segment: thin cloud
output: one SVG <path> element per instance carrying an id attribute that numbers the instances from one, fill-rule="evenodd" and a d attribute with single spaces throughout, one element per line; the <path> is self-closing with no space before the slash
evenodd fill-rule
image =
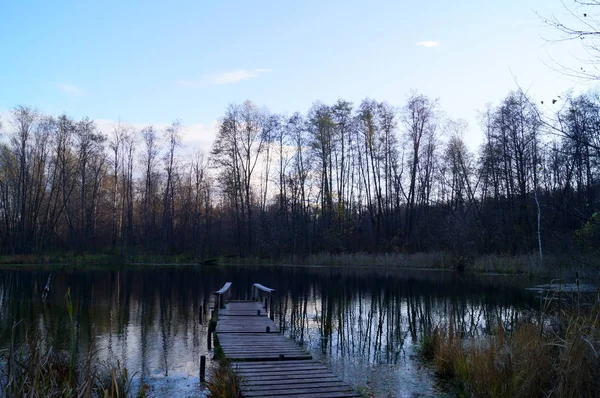
<path id="1" fill-rule="evenodd" d="M 230 84 L 259 77 L 262 74 L 271 72 L 273 69 L 263 68 L 257 68 L 255 69 L 239 69 L 205 75 L 197 80 L 179 80 L 175 82 L 179 85 L 190 87 L 197 87 L 207 85 L 217 85 Z"/>
<path id="2" fill-rule="evenodd" d="M 9 111 L 4 109 L 0 109 L 0 138 L 2 135 L 3 129 L 4 127 L 4 132 L 6 132 L 7 125 L 10 119 L 10 113 Z"/>
<path id="3" fill-rule="evenodd" d="M 206 152 L 210 152 L 211 147 L 218 131 L 219 124 L 216 120 L 208 123 L 185 124 L 181 124 L 182 140 L 184 143 L 184 152 L 189 152 L 198 149 Z M 151 125 L 160 133 L 171 125 L 167 123 L 131 123 L 123 122 L 107 119 L 94 119 L 98 130 L 106 134 L 110 134 L 120 122 L 123 126 L 127 126 L 139 131 Z"/>
<path id="4" fill-rule="evenodd" d="M 437 41 L 421 41 L 416 43 L 417 45 L 422 46 L 427 48 L 431 48 L 439 46 L 441 44 Z"/>
<path id="5" fill-rule="evenodd" d="M 76 96 L 80 96 L 85 95 L 85 91 L 80 88 L 72 84 L 57 82 L 59 83 L 54 83 L 54 87 L 59 90 L 65 93 Z"/>

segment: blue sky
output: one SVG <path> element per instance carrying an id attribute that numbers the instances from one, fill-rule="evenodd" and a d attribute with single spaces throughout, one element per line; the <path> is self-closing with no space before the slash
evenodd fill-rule
<path id="1" fill-rule="evenodd" d="M 214 121 L 222 115 L 228 103 L 249 99 L 276 112 L 306 111 L 315 100 L 331 103 L 340 97 L 357 103 L 366 96 L 401 106 L 412 89 L 440 100 L 441 107 L 449 117 L 466 119 L 470 125 L 469 142 L 478 142 L 480 135 L 476 113 L 488 102 L 496 103 L 517 85 L 514 78 L 538 100 L 549 99 L 574 86 L 579 91 L 588 87 L 550 69 L 550 57 L 571 65 L 581 53 L 578 42 L 555 44 L 544 40 L 556 35 L 542 24 L 536 14 L 564 16 L 561 0 L 445 1 L 410 1 L 388 0 L 356 1 L 137 1 L 24 1 L 0 0 L 0 114 L 21 103 L 54 114 L 64 112 L 76 118 L 88 116 L 106 128 L 110 121 L 163 125 L 177 119 L 190 126 L 188 139 L 206 145 L 211 137 Z"/>

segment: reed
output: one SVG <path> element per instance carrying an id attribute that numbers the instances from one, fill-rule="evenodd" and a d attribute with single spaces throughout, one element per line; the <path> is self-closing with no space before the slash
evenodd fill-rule
<path id="1" fill-rule="evenodd" d="M 234 372 L 230 365 L 218 365 L 211 373 L 210 379 L 207 383 L 207 388 L 208 388 L 210 397 L 217 398 L 236 398 L 240 396 L 239 377 Z"/>
<path id="2" fill-rule="evenodd" d="M 47 341 L 46 337 L 26 330 L 23 339 L 17 340 L 17 329 L 23 327 L 22 322 L 16 322 L 11 329 L 10 345 L 7 349 L 0 351 L 0 363 L 6 364 L 0 370 L 0 387 L 4 397 L 79 397 L 83 398 L 108 397 L 112 398 L 134 396 L 133 382 L 134 376 L 129 374 L 128 370 L 119 363 L 111 364 L 100 362 L 97 357 L 97 351 L 93 350 L 93 340 L 89 343 L 89 348 L 82 361 L 77 361 L 76 351 L 77 343 L 76 325 L 73 319 L 73 306 L 68 291 L 65 297 L 70 324 L 70 344 L 68 350 L 55 350 Z M 137 398 L 144 398 L 148 396 L 148 387 L 141 384 L 136 393 Z"/>
<path id="3" fill-rule="evenodd" d="M 133 395 L 133 376 L 128 373 L 127 369 L 118 364 L 114 365 L 104 364 L 98 362 L 95 352 L 89 351 L 84 362 L 78 365 L 72 366 L 71 361 L 71 353 L 63 351 L 55 351 L 51 348 L 43 348 L 43 340 L 32 335 L 28 335 L 23 343 L 12 347 L 4 354 L 3 362 L 11 365 L 4 368 L 0 381 L 3 395 L 9 397 L 91 397 L 128 397 Z M 138 390 L 136 396 L 142 398 L 147 396 L 148 388 L 143 384 Z"/>
<path id="4" fill-rule="evenodd" d="M 590 306 L 583 306 L 577 298 L 578 303 L 575 307 L 563 303 L 559 306 L 556 301 L 550 301 L 553 308 L 545 308 L 540 317 L 521 322 L 511 333 L 505 330 L 500 322 L 492 334 L 485 339 L 466 339 L 454 330 L 452 321 L 445 327 L 436 328 L 421 340 L 421 351 L 423 358 L 431 362 L 438 376 L 456 382 L 472 396 L 485 397 L 595 397 L 600 389 L 600 304 L 598 300 Z"/>
<path id="5" fill-rule="evenodd" d="M 218 339 L 215 333 L 214 341 L 215 345 L 214 352 L 214 358 L 217 362 L 217 366 L 212 369 L 210 377 L 206 384 L 209 392 L 209 396 L 215 398 L 236 398 L 240 396 L 241 392 L 240 386 L 241 382 L 240 378 L 233 370 L 230 363 L 225 356 Z"/>

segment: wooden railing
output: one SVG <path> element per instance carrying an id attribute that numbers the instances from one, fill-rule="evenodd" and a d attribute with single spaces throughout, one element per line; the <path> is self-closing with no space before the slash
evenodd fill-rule
<path id="1" fill-rule="evenodd" d="M 267 293 L 269 296 L 264 298 L 264 304 L 265 311 L 268 315 L 270 309 L 270 319 L 273 320 L 274 318 L 273 300 L 272 293 L 275 292 L 275 289 L 269 288 L 263 285 L 258 283 L 254 283 L 252 287 L 253 291 L 252 292 L 253 297 L 258 301 L 258 292 L 261 291 Z"/>
<path id="2" fill-rule="evenodd" d="M 272 289 L 267 287 L 263 285 L 258 283 L 254 283 L 253 286 L 253 287 L 268 293 L 275 292 L 275 289 Z"/>
<path id="3" fill-rule="evenodd" d="M 213 293 L 216 297 L 215 298 L 215 311 L 219 309 L 224 308 L 225 300 L 223 296 L 228 292 L 232 284 L 232 282 L 226 282 L 221 289 L 218 290 Z"/>

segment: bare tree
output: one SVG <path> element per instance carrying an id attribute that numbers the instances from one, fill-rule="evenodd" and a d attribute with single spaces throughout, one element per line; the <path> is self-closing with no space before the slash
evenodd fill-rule
<path id="1" fill-rule="evenodd" d="M 308 253 L 310 248 L 309 235 L 309 214 L 310 188 L 309 177 L 311 169 L 307 148 L 309 144 L 309 138 L 306 132 L 307 127 L 304 119 L 300 114 L 296 113 L 288 120 L 287 127 L 291 142 L 294 149 L 294 154 L 292 158 L 292 168 L 287 177 L 287 181 L 291 194 L 291 208 L 294 231 L 292 249 L 294 255 L 300 251 L 303 253 Z"/>
<path id="2" fill-rule="evenodd" d="M 181 144 L 181 124 L 177 121 L 171 124 L 164 132 L 164 136 L 166 144 L 166 152 L 163 158 L 165 174 L 165 185 L 163 195 L 162 233 L 163 237 L 162 244 L 162 252 L 166 254 L 172 246 L 173 226 L 175 200 L 175 182 L 176 150 Z"/>
<path id="3" fill-rule="evenodd" d="M 368 99 L 355 108 L 347 101 L 339 100 L 331 106 L 317 103 L 305 114 L 296 113 L 289 117 L 277 116 L 248 102 L 230 106 L 225 113 L 209 158 L 198 155 L 178 158 L 181 126 L 176 122 L 164 132 L 165 145 L 160 149 L 158 133 L 150 126 L 139 133 L 124 125 L 118 126 L 108 142 L 90 119 L 76 121 L 63 114 L 55 119 L 18 107 L 8 130 L 9 140 L 0 143 L 0 250 L 4 253 L 56 250 L 99 250 L 119 245 L 122 250 L 135 250 L 142 241 L 145 252 L 179 253 L 185 251 L 201 257 L 236 253 L 240 255 L 304 255 L 319 251 L 449 250 L 455 253 L 525 252 L 559 250 L 580 245 L 584 236 L 593 248 L 600 232 L 596 214 L 600 205 L 600 99 L 592 93 L 562 100 L 560 110 L 542 121 L 539 110 L 523 92 L 512 92 L 496 106 L 489 106 L 481 119 L 485 141 L 477 157 L 469 151 L 463 135 L 468 126 L 461 121 L 449 121 L 438 138 L 439 112 L 436 101 L 414 93 L 397 116 L 394 106 Z M 141 150 L 136 154 L 137 134 L 141 134 Z M 557 134 L 541 136 L 542 128 Z M 398 138 L 398 123 L 403 132 Z"/>
<path id="4" fill-rule="evenodd" d="M 409 162 L 410 174 L 409 190 L 406 198 L 407 206 L 406 204 L 405 230 L 408 237 L 411 234 L 413 227 L 414 210 L 418 191 L 417 180 L 420 164 L 422 152 L 422 145 L 424 140 L 432 139 L 434 133 L 437 126 L 436 114 L 437 108 L 437 101 L 433 101 L 423 95 L 413 93 L 409 98 L 402 112 L 402 120 L 404 124 L 406 137 L 411 147 L 411 158 Z M 428 141 L 426 150 L 430 149 Z M 426 151 L 426 156 L 431 154 Z"/>
<path id="5" fill-rule="evenodd" d="M 28 240 L 27 233 L 29 216 L 27 213 L 28 194 L 30 189 L 29 184 L 30 180 L 31 154 L 31 137 L 36 126 L 38 116 L 36 110 L 22 106 L 18 106 L 11 111 L 12 115 L 13 133 L 10 138 L 11 143 L 13 146 L 19 172 L 16 200 L 20 207 L 18 215 L 19 223 L 19 227 L 16 236 L 16 245 L 17 250 L 26 250 L 25 245 Z"/>
<path id="6" fill-rule="evenodd" d="M 330 230 L 332 219 L 334 206 L 333 195 L 333 165 L 334 161 L 333 156 L 336 143 L 335 134 L 335 126 L 331 117 L 331 111 L 330 107 L 316 102 L 311 108 L 308 115 L 307 120 L 308 131 L 310 135 L 310 142 L 311 154 L 315 161 L 315 167 L 318 164 L 320 188 L 319 190 L 321 219 L 319 223 L 320 232 L 324 238 L 328 238 L 331 240 L 325 243 L 327 247 L 336 244 L 331 242 L 333 237 Z"/>
<path id="7" fill-rule="evenodd" d="M 538 15 L 543 22 L 548 26 L 554 29 L 559 35 L 559 37 L 550 41 L 576 41 L 580 43 L 587 55 L 587 59 L 577 59 L 582 66 L 568 66 L 564 64 L 553 60 L 551 65 L 557 70 L 570 76 L 586 80 L 596 80 L 600 79 L 600 69 L 598 66 L 600 59 L 600 0 L 573 0 L 568 3 L 563 3 L 564 9 L 567 15 L 562 20 L 553 15 L 549 16 Z"/>
<path id="8" fill-rule="evenodd" d="M 157 165 L 157 159 L 159 152 L 159 148 L 157 132 L 153 126 L 148 126 L 141 131 L 144 147 L 142 162 L 144 166 L 144 185 L 142 197 L 141 213 L 143 229 L 143 240 L 147 249 L 151 248 L 153 243 L 153 233 L 156 229 L 156 198 L 158 186 L 158 173 L 156 169 Z"/>
<path id="9" fill-rule="evenodd" d="M 114 249 L 118 240 L 120 240 L 120 223 L 121 221 L 119 217 L 119 201 L 120 197 L 119 192 L 119 175 L 121 171 L 122 145 L 126 127 L 119 122 L 114 128 L 109 143 L 109 147 L 112 153 L 112 178 L 113 182 L 112 187 L 112 248 Z"/>
<path id="10" fill-rule="evenodd" d="M 133 177 L 136 148 L 137 141 L 135 131 L 129 127 L 122 138 L 122 183 L 123 187 L 122 192 L 123 197 L 122 204 L 122 228 L 121 235 L 126 246 L 133 246 L 134 220 L 134 181 Z"/>
<path id="11" fill-rule="evenodd" d="M 202 152 L 197 152 L 194 156 L 191 163 L 190 183 L 192 198 L 192 208 L 191 212 L 192 222 L 192 238 L 194 250 L 197 256 L 202 255 L 206 241 L 206 235 L 208 231 L 202 231 L 204 225 L 205 229 L 209 223 L 210 211 L 211 191 L 208 173 L 209 165 L 208 159 Z"/>
<path id="12" fill-rule="evenodd" d="M 269 118 L 266 113 L 249 101 L 241 105 L 230 105 L 221 123 L 217 137 L 213 145 L 212 156 L 214 163 L 222 169 L 222 182 L 224 182 L 226 191 L 230 194 L 236 210 L 237 227 L 239 247 L 241 250 L 241 231 L 245 230 L 245 246 L 248 253 L 252 253 L 253 239 L 252 223 L 253 219 L 253 176 L 261 155 L 265 149 L 267 142 L 267 132 L 270 131 Z"/>
<path id="13" fill-rule="evenodd" d="M 85 248 L 94 236 L 95 228 L 95 219 L 97 208 L 97 201 L 106 159 L 103 152 L 104 150 L 103 145 L 106 138 L 100 133 L 97 130 L 94 122 L 88 119 L 84 119 L 75 126 L 76 140 L 77 166 L 80 192 L 79 215 L 79 244 L 81 248 Z"/>

